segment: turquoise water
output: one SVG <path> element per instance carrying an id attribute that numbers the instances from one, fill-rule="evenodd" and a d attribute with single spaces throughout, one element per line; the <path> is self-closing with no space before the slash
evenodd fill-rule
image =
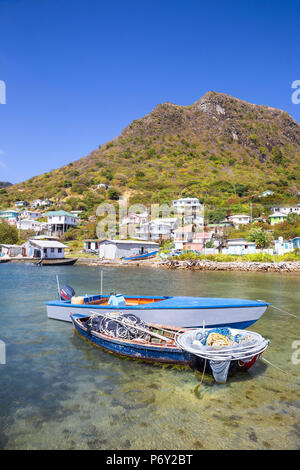
<path id="1" fill-rule="evenodd" d="M 293 363 L 292 358 L 300 359 L 292 343 L 300 340 L 300 320 L 269 308 L 260 320 L 250 328 L 271 340 L 270 346 L 263 356 L 283 371 L 260 360 L 248 373 L 239 372 L 224 385 L 214 383 L 210 376 L 205 376 L 197 392 L 196 386 L 201 382 L 201 373 L 179 367 L 151 365 L 116 357 L 93 347 L 74 334 L 72 324 L 47 319 L 44 302 L 56 298 L 56 273 L 61 282 L 74 286 L 77 294 L 94 293 L 100 291 L 100 268 L 87 266 L 45 267 L 39 268 L 28 263 L 7 263 L 0 266 L 0 339 L 6 343 L 6 364 L 0 364 L 0 449 L 7 449 L 215 449 L 299 449 L 299 427 L 300 417 L 299 374 L 300 364 Z M 194 272 L 125 267 L 121 268 L 103 268 L 105 292 L 115 291 L 128 294 L 214 296 L 236 297 L 265 300 L 300 317 L 300 275 L 264 273 Z"/>

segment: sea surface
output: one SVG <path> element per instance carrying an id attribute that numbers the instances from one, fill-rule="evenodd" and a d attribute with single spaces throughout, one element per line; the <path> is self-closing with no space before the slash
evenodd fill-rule
<path id="1" fill-rule="evenodd" d="M 60 283 L 72 285 L 77 295 L 100 292 L 100 268 L 89 266 L 37 267 L 31 263 L 10 263 L 0 265 L 0 340 L 4 341 L 6 350 L 6 364 L 0 364 L 0 449 L 99 449 L 108 450 L 146 449 L 150 450 L 249 449 L 299 449 L 300 413 L 299 375 L 300 365 L 300 275 L 288 274 L 232 272 L 199 272 L 127 267 L 103 268 L 103 291 L 133 294 L 162 295 L 221 296 L 266 300 L 291 315 L 270 307 L 259 321 L 249 328 L 270 339 L 270 346 L 263 356 L 269 363 L 259 360 L 249 372 L 241 372 L 229 379 L 226 385 L 216 384 L 211 377 L 200 373 L 184 367 L 153 365 L 117 357 L 95 348 L 74 334 L 72 324 L 48 319 L 46 315 L 45 301 L 57 298 L 56 274 Z"/>

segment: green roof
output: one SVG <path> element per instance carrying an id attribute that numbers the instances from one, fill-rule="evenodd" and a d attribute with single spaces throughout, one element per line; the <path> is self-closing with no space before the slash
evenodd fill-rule
<path id="1" fill-rule="evenodd" d="M 69 213 L 63 210 L 58 210 L 60 211 L 51 211 L 46 213 L 45 215 L 50 216 L 67 216 L 71 217 L 76 218 L 74 215 L 74 214 Z"/>

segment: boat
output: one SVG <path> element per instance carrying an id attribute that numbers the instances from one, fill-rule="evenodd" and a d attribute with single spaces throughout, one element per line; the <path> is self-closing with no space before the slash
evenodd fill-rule
<path id="1" fill-rule="evenodd" d="M 99 313 L 108 313 L 114 311 L 136 314 L 144 321 L 174 327 L 197 328 L 202 327 L 204 322 L 207 327 L 214 327 L 229 326 L 244 329 L 257 321 L 263 314 L 270 304 L 259 300 L 238 299 L 234 298 L 167 296 L 147 296 L 114 294 L 108 295 L 98 294 L 94 295 L 76 296 L 73 288 L 69 286 L 62 286 L 59 299 L 46 302 L 47 314 L 48 318 L 71 322 L 69 313 L 71 306 L 73 312 L 83 317 L 90 316 L 94 310 Z M 72 292 L 68 295 L 62 294 L 66 287 Z"/>
<path id="2" fill-rule="evenodd" d="M 267 348 L 270 341 L 264 338 L 259 334 L 253 331 L 225 328 L 207 329 L 203 327 L 202 329 L 186 331 L 175 337 L 175 343 L 185 351 L 199 358 L 198 366 L 200 365 L 203 371 L 206 371 L 212 374 L 216 382 L 222 383 L 226 383 L 228 375 L 233 373 L 236 369 L 249 370 L 261 355 Z"/>
<path id="3" fill-rule="evenodd" d="M 1 258 L 0 256 L 0 263 L 6 263 L 10 261 L 10 258 Z"/>
<path id="4" fill-rule="evenodd" d="M 35 264 L 38 266 L 57 266 L 74 265 L 76 262 L 78 258 L 72 258 L 52 259 L 48 259 L 42 258 Z"/>
<path id="5" fill-rule="evenodd" d="M 135 315 L 114 312 L 107 314 L 95 313 L 88 317 L 81 317 L 70 312 L 70 317 L 76 332 L 84 339 L 96 346 L 114 354 L 153 363 L 164 363 L 188 366 L 195 369 L 212 374 L 216 382 L 226 383 L 228 375 L 232 375 L 238 370 L 248 370 L 253 366 L 257 359 L 267 347 L 269 342 L 256 333 L 242 330 L 213 330 L 211 335 L 211 330 L 190 330 L 182 328 L 170 328 L 161 325 L 145 322 Z M 198 345 L 199 341 L 197 338 L 203 338 L 203 331 L 206 338 L 211 338 L 214 333 L 217 337 L 216 349 L 212 343 L 208 346 Z M 226 343 L 220 346 L 220 341 L 228 340 L 228 333 L 232 340 L 231 344 Z M 206 348 L 210 351 L 203 352 Z"/>
<path id="6" fill-rule="evenodd" d="M 158 251 L 159 250 L 148 253 L 142 254 L 141 254 L 129 257 L 123 258 L 121 259 L 124 261 L 131 261 L 140 260 L 149 259 L 157 255 Z"/>
<path id="7" fill-rule="evenodd" d="M 150 362 L 186 365 L 192 365 L 192 359 L 191 355 L 175 344 L 174 336 L 183 330 L 179 328 L 170 329 L 159 325 L 142 322 L 137 316 L 130 314 L 121 314 L 118 312 L 113 312 L 109 314 L 93 314 L 87 317 L 82 317 L 75 314 L 71 313 L 70 317 L 76 332 L 82 337 L 90 342 L 94 345 L 113 353 L 130 358 L 139 359 Z M 133 331 L 133 334 L 124 335 L 124 325 L 129 331 Z M 118 337 L 120 330 L 123 337 Z M 98 327 L 100 322 L 102 328 Z"/>

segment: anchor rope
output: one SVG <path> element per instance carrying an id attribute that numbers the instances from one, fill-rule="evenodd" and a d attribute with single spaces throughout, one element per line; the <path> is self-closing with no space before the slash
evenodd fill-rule
<path id="1" fill-rule="evenodd" d="M 295 315 L 288 312 L 282 309 L 281 309 L 278 307 L 271 305 L 269 306 L 271 307 L 282 312 L 283 313 L 291 316 L 297 319 L 300 319 L 300 316 Z"/>

